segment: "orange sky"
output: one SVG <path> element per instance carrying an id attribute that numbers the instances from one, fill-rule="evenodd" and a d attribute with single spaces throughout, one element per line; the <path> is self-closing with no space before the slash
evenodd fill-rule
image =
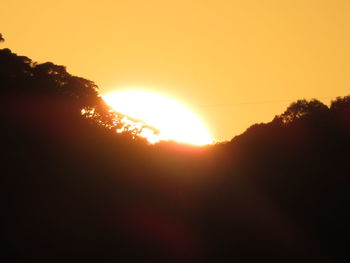
<path id="1" fill-rule="evenodd" d="M 344 0 L 202 0 L 198 1 L 184 0 L 131 0 L 127 1 L 109 0 L 90 1 L 74 0 L 46 1 L 40 0 L 1 0 L 0 31 L 6 40 L 0 47 L 9 47 L 15 52 L 41 62 L 49 61 L 65 65 L 70 73 L 95 81 L 99 85 L 102 94 L 126 87 L 135 87 L 160 93 L 184 104 L 197 114 L 206 124 L 217 140 L 226 140 L 242 132 L 252 124 L 269 121 L 284 110 L 290 102 L 299 98 L 321 98 L 325 103 L 336 96 L 350 95 L 350 0 Z"/>

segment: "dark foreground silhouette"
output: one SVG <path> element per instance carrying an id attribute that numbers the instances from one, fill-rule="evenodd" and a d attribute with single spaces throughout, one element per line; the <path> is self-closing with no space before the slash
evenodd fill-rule
<path id="1" fill-rule="evenodd" d="M 253 125 L 244 133 L 227 142 L 205 147 L 192 147 L 171 143 L 149 145 L 132 131 L 116 134 L 122 116 L 111 112 L 98 95 L 97 86 L 92 82 L 69 74 L 64 67 L 50 63 L 36 64 L 26 57 L 18 56 L 6 48 L 0 51 L 1 125 L 1 215 L 2 263 L 16 259 L 22 262 L 61 262 L 65 261 L 126 262 L 343 262 L 350 259 L 347 246 L 349 230 L 350 122 L 350 97 L 337 98 L 329 108 L 316 100 L 294 102 L 283 114 L 276 116 L 270 123 Z M 82 116 L 81 109 L 86 109 L 91 114 Z"/>

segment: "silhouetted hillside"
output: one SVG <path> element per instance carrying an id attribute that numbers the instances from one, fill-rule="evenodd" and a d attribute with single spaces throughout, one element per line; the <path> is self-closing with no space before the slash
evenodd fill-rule
<path id="1" fill-rule="evenodd" d="M 300 100 L 290 105 L 285 112 L 277 116 L 269 123 L 253 125 L 244 133 L 227 142 L 204 147 L 196 147 L 164 142 L 150 146 L 131 131 L 118 134 L 114 131 L 121 125 L 121 116 L 111 111 L 99 96 L 97 86 L 92 82 L 69 74 L 64 67 L 49 63 L 38 64 L 25 57 L 19 56 L 4 48 L 0 53 L 1 129 L 2 185 L 1 238 L 3 243 L 1 257 L 5 263 L 15 259 L 28 262 L 41 261 L 53 262 L 94 260 L 100 262 L 233 262 L 343 262 L 350 259 L 347 252 L 349 190 L 350 130 L 350 96 L 336 99 L 329 107 L 316 100 Z M 82 109 L 89 113 L 82 116 Z"/>

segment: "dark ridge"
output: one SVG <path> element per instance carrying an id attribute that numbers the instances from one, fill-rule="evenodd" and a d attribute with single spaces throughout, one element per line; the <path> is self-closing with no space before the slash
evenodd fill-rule
<path id="1" fill-rule="evenodd" d="M 329 107 L 316 100 L 300 100 L 291 104 L 284 113 L 278 115 L 269 123 L 255 124 L 231 141 L 205 147 L 190 147 L 173 143 L 148 144 L 130 132 L 116 134 L 115 129 L 119 127 L 122 116 L 111 112 L 99 95 L 97 86 L 91 81 L 69 74 L 64 66 L 59 66 L 50 62 L 38 64 L 26 57 L 17 55 L 3 48 L 0 52 L 1 157 L 2 162 L 1 183 L 1 220 L 2 262 L 17 260 L 28 262 L 94 261 L 99 262 L 293 262 L 345 262 L 350 260 L 347 247 L 350 219 L 347 211 L 349 204 L 350 96 L 336 98 Z M 83 108 L 91 113 L 88 117 L 81 114 Z"/>

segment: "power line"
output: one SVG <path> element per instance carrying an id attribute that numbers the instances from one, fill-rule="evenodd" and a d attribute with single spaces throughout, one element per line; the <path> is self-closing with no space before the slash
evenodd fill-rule
<path id="1" fill-rule="evenodd" d="M 291 103 L 297 99 L 292 98 L 290 99 L 269 100 L 255 101 L 250 101 L 231 103 L 223 103 L 211 104 L 195 105 L 192 106 L 196 107 L 204 108 L 208 107 L 207 108 L 213 107 L 211 108 L 228 107 L 232 107 L 241 105 L 245 105 L 264 104 L 269 104 L 276 103 L 289 102 Z M 316 99 L 318 100 L 323 99 L 329 99 L 339 97 L 337 96 L 327 96 L 323 97 L 318 97 L 302 98 L 307 100 Z"/>

